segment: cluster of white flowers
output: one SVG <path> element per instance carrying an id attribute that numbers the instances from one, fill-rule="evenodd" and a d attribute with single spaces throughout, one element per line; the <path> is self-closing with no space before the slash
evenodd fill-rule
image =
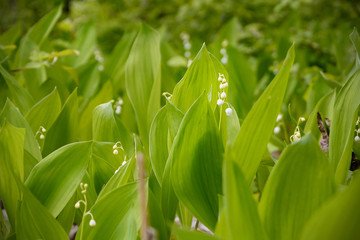
<path id="1" fill-rule="evenodd" d="M 225 103 L 227 103 L 228 107 L 225 111 L 227 116 L 230 116 L 232 113 L 232 109 L 230 108 L 228 103 L 226 102 L 225 101 L 227 97 L 225 90 L 228 86 L 228 84 L 224 75 L 224 74 L 219 73 L 218 81 L 220 82 L 220 86 L 219 87 L 221 91 L 222 92 L 218 92 L 219 97 L 217 101 L 217 105 L 220 106 L 221 106 Z"/>
<path id="2" fill-rule="evenodd" d="M 114 104 L 115 114 L 119 115 L 121 112 L 123 103 L 123 99 L 119 97 L 115 103 Z"/>
<path id="3" fill-rule="evenodd" d="M 96 50 L 94 51 L 95 59 L 98 63 L 99 62 L 98 70 L 101 71 L 105 70 L 104 69 L 103 62 L 104 62 L 104 58 L 102 56 L 100 51 L 98 50 Z"/>
<path id="4" fill-rule="evenodd" d="M 222 55 L 221 62 L 221 63 L 225 65 L 226 64 L 228 63 L 228 57 L 227 53 L 226 48 L 228 45 L 228 41 L 225 39 L 222 43 L 222 47 L 220 51 L 221 55 Z"/>
<path id="5" fill-rule="evenodd" d="M 120 142 L 119 141 L 117 142 L 113 145 L 113 154 L 116 155 L 119 153 L 118 150 L 119 149 L 123 150 L 123 148 Z"/>
<path id="6" fill-rule="evenodd" d="M 278 115 L 276 121 L 278 124 L 274 129 L 274 134 L 276 134 L 280 133 L 281 129 L 279 125 L 279 122 L 282 120 L 283 116 L 281 113 L 279 114 Z"/>
<path id="7" fill-rule="evenodd" d="M 299 125 L 300 123 L 305 121 L 305 118 L 301 117 L 299 119 L 293 135 L 290 136 L 290 139 L 291 143 L 295 143 L 299 141 L 301 139 L 301 135 Z"/>
<path id="8" fill-rule="evenodd" d="M 83 194 L 84 200 L 80 200 L 75 204 L 75 208 L 80 208 L 80 204 L 83 203 L 84 205 L 83 221 L 86 215 L 90 215 L 91 217 L 91 221 L 90 219 L 89 225 L 92 227 L 96 226 L 96 222 L 92 213 L 89 211 L 86 212 L 87 208 L 87 199 L 86 194 L 88 186 L 88 184 L 86 183 L 80 183 L 81 193 Z"/>
<path id="9" fill-rule="evenodd" d="M 45 139 L 45 133 L 47 130 L 42 126 L 40 126 L 38 130 L 35 135 L 35 136 L 39 135 L 39 137 L 42 141 L 43 140 Z"/>
<path id="10" fill-rule="evenodd" d="M 360 142 L 360 136 L 359 138 L 360 130 L 360 118 L 359 116 L 356 122 L 356 128 L 355 126 L 356 137 L 355 135 L 354 139 L 356 142 Z"/>

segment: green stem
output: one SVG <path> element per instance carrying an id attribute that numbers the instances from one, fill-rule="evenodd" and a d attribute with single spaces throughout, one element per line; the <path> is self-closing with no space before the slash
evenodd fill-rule
<path id="1" fill-rule="evenodd" d="M 80 230 L 80 238 L 78 239 L 82 240 L 83 235 L 83 231 L 85 219 L 87 210 L 87 203 L 86 194 L 84 194 L 84 210 L 81 223 Z"/>
<path id="2" fill-rule="evenodd" d="M 221 127 L 222 113 L 222 104 L 220 107 L 220 113 L 219 126 L 219 132 Z"/>

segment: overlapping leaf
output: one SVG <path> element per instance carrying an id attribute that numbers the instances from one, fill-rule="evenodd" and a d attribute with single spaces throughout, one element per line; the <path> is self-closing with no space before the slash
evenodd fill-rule
<path id="1" fill-rule="evenodd" d="M 271 173 L 265 187 L 259 207 L 260 214 L 270 239 L 299 239 L 301 233 L 306 223 L 310 218 L 323 203 L 331 197 L 335 189 L 333 181 L 333 173 L 327 159 L 312 135 L 308 134 L 297 143 L 291 145 L 283 152 L 279 161 Z"/>
<path id="2" fill-rule="evenodd" d="M 264 153 L 268 142 L 272 134 L 275 123 L 284 97 L 289 74 L 295 57 L 294 46 L 292 46 L 289 50 L 286 58 L 280 70 L 270 84 L 259 98 L 250 111 L 244 121 L 233 146 L 227 154 L 229 158 L 234 160 L 241 168 L 249 184 L 251 183 Z"/>
<path id="3" fill-rule="evenodd" d="M 218 196 L 221 192 L 221 172 L 223 148 L 222 143 L 212 110 L 208 102 L 207 94 L 203 93 L 185 115 L 181 124 L 177 135 L 174 140 L 173 146 L 170 153 L 168 161 L 172 161 L 173 165 L 171 174 L 172 182 L 176 195 L 195 216 L 210 229 L 214 229 L 218 216 Z"/>

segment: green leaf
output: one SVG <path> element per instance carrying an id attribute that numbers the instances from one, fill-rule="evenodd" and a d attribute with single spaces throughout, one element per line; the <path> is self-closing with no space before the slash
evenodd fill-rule
<path id="1" fill-rule="evenodd" d="M 34 164 L 42 159 L 41 154 L 38 147 L 38 144 L 34 136 L 31 128 L 28 123 L 24 118 L 17 107 L 8 99 L 5 105 L 0 114 L 0 124 L 3 124 L 5 120 L 7 121 L 16 127 L 21 128 L 25 128 L 26 132 L 25 133 L 25 141 L 24 145 L 25 155 L 25 163 L 26 167 L 31 169 Z M 27 176 L 27 174 L 24 175 Z"/>
<path id="2" fill-rule="evenodd" d="M 122 186 L 108 193 L 102 198 L 98 200 L 95 204 L 90 210 L 93 215 L 96 222 L 96 227 L 89 227 L 90 216 L 87 216 L 79 229 L 76 240 L 80 240 L 80 232 L 83 232 L 82 239 L 92 240 L 93 239 L 111 239 L 109 238 L 120 239 L 113 234 L 117 233 L 120 237 L 122 233 L 116 231 L 126 214 L 130 211 L 134 204 L 137 199 L 137 183 L 133 182 Z"/>
<path id="3" fill-rule="evenodd" d="M 105 62 L 104 72 L 108 77 L 111 81 L 112 85 L 117 87 L 113 87 L 116 93 L 120 88 L 124 88 L 124 84 L 126 63 L 132 46 L 136 37 L 137 33 L 135 30 L 130 32 L 126 32 L 121 39 L 116 45 L 113 50 L 110 57 Z"/>
<path id="4" fill-rule="evenodd" d="M 302 235 L 302 240 L 328 239 L 335 240 L 348 240 L 357 239 L 360 235 L 360 209 L 358 205 L 360 201 L 360 178 L 358 175 L 348 188 L 338 194 L 333 198 L 324 204 L 313 216 L 307 223 Z"/>
<path id="5" fill-rule="evenodd" d="M 54 239 L 65 240 L 69 238 L 61 226 L 42 204 L 38 201 L 34 195 L 21 183 L 18 184 L 21 184 L 21 189 L 23 193 L 23 200 L 19 202 L 19 205 L 17 213 L 16 229 L 17 239 L 39 239 L 50 240 Z"/>
<path id="6" fill-rule="evenodd" d="M 156 177 L 159 183 L 161 183 L 166 162 L 168 157 L 168 153 L 174 138 L 180 125 L 181 121 L 183 117 L 183 113 L 174 106 L 171 102 L 167 101 L 166 106 L 160 109 L 160 110 L 156 115 L 150 129 L 150 149 L 149 149 L 152 166 Z"/>
<path id="7" fill-rule="evenodd" d="M 360 70 L 358 70 L 345 84 L 340 90 L 337 95 L 335 101 L 333 115 L 331 125 L 331 132 L 329 142 L 329 159 L 335 171 L 336 169 L 336 182 L 340 184 L 346 183 L 348 170 L 350 165 L 355 125 L 358 114 L 358 109 L 360 102 L 360 95 L 358 89 L 360 89 Z"/>
<path id="8" fill-rule="evenodd" d="M 167 145 L 168 129 L 167 113 L 167 109 L 164 105 L 156 115 L 150 129 L 150 139 L 149 143 L 150 143 L 149 149 L 151 162 L 154 173 L 158 181 L 161 183 L 162 181 L 163 172 L 165 167 L 166 161 L 168 157 L 168 149 Z"/>
<path id="9" fill-rule="evenodd" d="M 60 17 L 62 12 L 62 6 L 60 5 L 45 16 L 29 29 L 29 30 L 22 40 L 18 49 L 13 68 L 20 69 L 26 65 L 30 61 L 30 57 L 33 51 L 39 51 L 40 48 L 45 39 L 46 39 L 55 25 L 57 21 Z M 19 72 L 20 78 L 24 79 L 33 97 L 37 98 L 39 92 L 39 88 L 42 83 L 46 80 L 46 76 L 45 67 L 40 67 L 42 68 L 29 70 Z"/>
<path id="10" fill-rule="evenodd" d="M 225 161 L 223 173 L 224 205 L 226 218 L 231 239 L 256 239 L 263 240 L 267 238 L 258 213 L 256 204 L 248 186 L 248 184 L 243 174 L 237 164 L 230 161 Z"/>
<path id="11" fill-rule="evenodd" d="M 229 74 L 230 81 L 229 92 L 229 100 L 236 110 L 240 119 L 244 119 L 251 108 L 255 99 L 254 98 L 254 94 L 256 83 L 256 77 L 255 72 L 251 69 L 247 60 L 245 56 L 235 47 L 229 46 L 227 49 L 229 60 L 227 67 Z"/>
<path id="12" fill-rule="evenodd" d="M 83 140 L 88 140 L 93 139 L 92 135 L 93 119 L 94 110 L 98 105 L 111 100 L 112 98 L 112 86 L 110 81 L 107 81 L 103 86 L 98 94 L 94 97 L 89 102 L 81 113 L 80 118 L 81 125 L 79 127 L 79 133 L 80 135 Z"/>
<path id="13" fill-rule="evenodd" d="M 93 139 L 95 141 L 99 141 L 116 142 L 120 140 L 120 136 L 114 116 L 114 112 L 111 101 L 97 106 L 93 111 L 93 127 L 92 125 Z"/>
<path id="14" fill-rule="evenodd" d="M 15 228 L 15 223 L 17 206 L 17 202 L 21 197 L 21 192 L 18 188 L 17 183 L 15 177 L 19 179 L 20 181 L 24 181 L 24 162 L 23 155 L 24 149 L 25 129 L 17 128 L 7 122 L 6 121 L 0 132 L 0 195 L 10 222 L 13 229 Z"/>
<path id="15" fill-rule="evenodd" d="M 78 120 L 78 107 L 77 90 L 75 89 L 71 95 L 67 99 L 59 115 L 53 124 L 47 132 L 45 136 L 45 141 L 43 151 L 43 155 L 45 156 L 49 154 L 53 151 L 65 145 L 76 141 L 77 136 Z"/>
<path id="16" fill-rule="evenodd" d="M 0 65 L 0 72 L 4 79 L 10 91 L 11 97 L 15 103 L 20 107 L 21 112 L 25 114 L 31 107 L 34 103 L 34 100 L 27 90 L 21 86 L 21 84 L 11 75 L 5 70 L 1 64 Z"/>
<path id="17" fill-rule="evenodd" d="M 61 110 L 61 100 L 56 87 L 50 94 L 45 97 L 40 101 L 33 106 L 26 115 L 25 117 L 31 128 L 33 132 L 37 132 L 38 131 L 40 126 L 44 127 L 45 129 L 49 129 L 52 125 L 58 116 Z"/>
<path id="18" fill-rule="evenodd" d="M 177 136 L 175 137 L 168 161 L 172 161 L 173 167 L 171 174 L 172 182 L 176 195 L 193 214 L 197 218 L 205 225 L 213 231 L 218 217 L 218 196 L 221 192 L 221 171 L 223 148 L 222 143 L 212 110 L 208 102 L 207 96 L 204 92 L 185 115 L 179 129 Z"/>
<path id="19" fill-rule="evenodd" d="M 286 58 L 281 68 L 273 80 L 253 106 L 242 124 L 240 131 L 232 147 L 227 154 L 229 155 L 229 159 L 231 159 L 238 163 L 242 170 L 246 179 L 249 184 L 252 182 L 262 157 L 266 149 L 269 140 L 273 132 L 277 116 L 280 110 L 285 93 L 291 66 L 292 66 L 295 57 L 294 44 L 289 50 Z"/>
<path id="20" fill-rule="evenodd" d="M 204 45 L 200 50 L 182 79 L 180 81 L 175 87 L 173 92 L 173 96 L 172 100 L 175 106 L 179 108 L 182 112 L 186 112 L 189 108 L 194 102 L 205 90 L 208 96 L 212 109 L 216 108 L 216 102 L 218 98 L 219 86 L 218 77 L 218 73 L 213 61 L 204 43 Z"/>
<path id="21" fill-rule="evenodd" d="M 297 143 L 288 146 L 281 155 L 280 159 L 271 173 L 265 187 L 259 207 L 260 214 L 270 239 L 299 239 L 301 233 L 306 223 L 315 212 L 324 202 L 330 198 L 335 189 L 333 181 L 333 174 L 327 159 L 322 151 L 319 147 L 317 142 L 311 134 L 308 134 Z"/>
<path id="22" fill-rule="evenodd" d="M 127 61 L 126 70 L 126 90 L 135 112 L 139 133 L 146 151 L 148 155 L 149 141 L 149 137 L 150 126 L 154 117 L 160 106 L 161 68 L 160 41 L 160 36 L 156 31 L 144 24 L 142 24 L 141 29 L 134 43 Z"/>
<path id="23" fill-rule="evenodd" d="M 92 142 L 80 142 L 67 145 L 55 151 L 50 154 L 34 167 L 26 181 L 26 185 L 39 200 L 49 211 L 54 216 L 58 215 L 66 205 L 73 195 L 78 187 L 85 173 L 88 166 L 92 144 Z"/>
<path id="24" fill-rule="evenodd" d="M 104 196 L 108 193 L 115 189 L 116 189 L 121 186 L 133 181 L 132 175 L 134 174 L 135 170 L 135 155 L 123 165 L 118 168 L 116 173 L 110 178 L 99 194 L 98 199 L 102 198 Z"/>

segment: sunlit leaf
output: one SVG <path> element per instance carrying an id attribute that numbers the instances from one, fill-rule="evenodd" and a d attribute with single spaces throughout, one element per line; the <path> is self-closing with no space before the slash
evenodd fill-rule
<path id="1" fill-rule="evenodd" d="M 173 146 L 170 153 L 168 161 L 173 161 L 173 168 L 171 174 L 172 182 L 176 195 L 195 216 L 210 229 L 214 229 L 218 216 L 218 196 L 221 192 L 221 171 L 223 148 L 219 133 L 212 110 L 208 102 L 207 95 L 203 93 L 185 115 L 181 124 L 177 135 L 174 140 Z"/>
<path id="2" fill-rule="evenodd" d="M 280 159 L 271 173 L 263 192 L 259 207 L 260 214 L 270 239 L 298 239 L 306 223 L 310 218 L 323 203 L 331 197 L 335 189 L 332 170 L 327 159 L 312 135 L 308 134 L 297 143 L 290 145 L 282 154 Z"/>
<path id="3" fill-rule="evenodd" d="M 228 152 L 229 158 L 234 160 L 241 168 L 247 181 L 250 185 L 255 175 L 255 174 L 273 131 L 277 116 L 280 110 L 284 96 L 291 66 L 292 66 L 295 56 L 294 45 L 289 50 L 288 54 L 280 70 L 270 84 L 255 103 L 242 124 L 240 131 L 230 151 Z"/>

